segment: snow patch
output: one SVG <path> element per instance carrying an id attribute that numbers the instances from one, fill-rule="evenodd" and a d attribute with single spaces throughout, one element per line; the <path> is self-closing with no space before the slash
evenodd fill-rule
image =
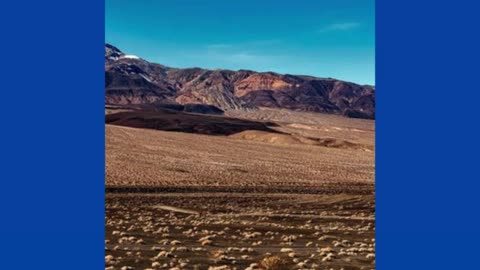
<path id="1" fill-rule="evenodd" d="M 138 56 L 134 55 L 123 55 L 122 58 L 133 59 L 140 59 Z"/>

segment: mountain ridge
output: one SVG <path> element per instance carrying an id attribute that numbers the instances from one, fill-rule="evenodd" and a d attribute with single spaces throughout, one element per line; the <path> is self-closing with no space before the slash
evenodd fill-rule
<path id="1" fill-rule="evenodd" d="M 298 111 L 304 111 L 337 114 L 350 117 L 375 119 L 375 86 L 361 85 L 331 78 L 323 78 L 305 75 L 280 74 L 273 72 L 259 72 L 241 69 L 237 71 L 222 69 L 184 68 L 174 68 L 150 62 L 133 55 L 126 55 L 113 45 L 105 44 L 105 103 L 113 105 L 170 103 L 175 104 L 202 104 L 215 106 L 223 110 L 240 109 L 254 109 L 260 107 L 282 108 Z"/>

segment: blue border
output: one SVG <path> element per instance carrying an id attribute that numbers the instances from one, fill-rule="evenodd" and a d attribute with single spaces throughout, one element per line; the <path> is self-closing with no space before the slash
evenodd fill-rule
<path id="1" fill-rule="evenodd" d="M 480 239 L 479 199 L 480 179 L 478 171 L 480 147 L 478 102 L 480 98 L 480 91 L 476 82 L 479 76 L 478 7 L 473 6 L 474 1 L 391 1 L 377 0 L 376 23 L 376 79 L 376 207 L 377 269 L 478 269 L 478 243 Z"/>
<path id="2" fill-rule="evenodd" d="M 0 269 L 104 269 L 104 59 L 104 2 L 99 0 L 61 1 L 42 1 L 3 1 L 0 10 L 0 22 L 2 33 L 0 45 L 1 59 L 1 128 L 0 151 L 1 155 L 0 220 Z"/>

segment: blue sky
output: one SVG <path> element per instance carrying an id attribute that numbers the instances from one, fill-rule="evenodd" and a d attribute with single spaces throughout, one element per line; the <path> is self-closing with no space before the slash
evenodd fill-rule
<path id="1" fill-rule="evenodd" d="M 281 73 L 312 75 L 323 77 L 331 77 L 363 84 L 375 84 L 375 0 L 298 0 L 294 1 L 252 0 L 233 1 L 197 0 L 106 0 L 106 42 L 110 43 L 126 53 L 137 55 L 147 60 L 174 67 L 190 67 L 238 69 L 249 69 L 259 71 L 273 71 Z"/>

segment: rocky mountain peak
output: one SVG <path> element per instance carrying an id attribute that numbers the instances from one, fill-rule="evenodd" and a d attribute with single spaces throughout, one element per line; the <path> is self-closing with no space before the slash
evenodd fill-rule
<path id="1" fill-rule="evenodd" d="M 230 70 L 211 70 L 199 68 L 172 68 L 150 62 L 135 56 L 125 54 L 113 45 L 105 44 L 105 51 L 106 93 L 105 100 L 106 104 L 114 105 L 137 104 L 201 104 L 214 106 L 222 110 L 239 109 L 250 109 L 258 107 L 268 107 L 304 111 L 338 114 L 350 117 L 375 119 L 375 86 L 362 85 L 335 79 L 301 75 L 281 74 L 270 72 L 258 72 L 247 70 L 234 71 Z"/>

